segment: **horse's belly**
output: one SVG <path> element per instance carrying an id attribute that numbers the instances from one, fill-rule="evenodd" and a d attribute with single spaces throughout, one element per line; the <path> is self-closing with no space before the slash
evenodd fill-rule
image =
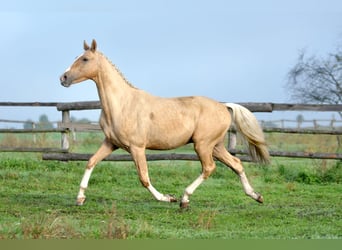
<path id="1" fill-rule="evenodd" d="M 187 138 L 186 140 L 182 140 L 185 138 L 181 138 L 181 140 L 166 140 L 165 141 L 157 140 L 149 142 L 146 146 L 147 149 L 158 150 L 165 150 L 174 149 L 184 145 L 191 142 L 191 138 Z"/>
<path id="2" fill-rule="evenodd" d="M 190 142 L 192 137 L 193 131 L 185 128 L 178 129 L 172 128 L 168 128 L 170 129 L 165 128 L 164 130 L 155 129 L 148 134 L 146 148 L 150 149 L 163 150 L 173 149 L 184 145 Z"/>

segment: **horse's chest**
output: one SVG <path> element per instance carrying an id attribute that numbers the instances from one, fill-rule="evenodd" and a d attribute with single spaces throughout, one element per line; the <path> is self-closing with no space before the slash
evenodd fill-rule
<path id="1" fill-rule="evenodd" d="M 100 125 L 107 139 L 108 139 L 115 145 L 121 148 L 127 149 L 129 143 L 126 137 L 122 135 L 122 128 L 120 129 L 119 123 L 109 122 L 105 120 L 102 116 L 100 120 Z"/>

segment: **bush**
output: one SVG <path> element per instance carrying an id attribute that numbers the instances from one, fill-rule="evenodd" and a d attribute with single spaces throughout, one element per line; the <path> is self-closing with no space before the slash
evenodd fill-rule
<path id="1" fill-rule="evenodd" d="M 337 183 L 341 183 L 342 177 L 342 161 L 339 161 L 334 164 L 328 167 L 324 164 L 315 166 L 303 167 L 299 167 L 293 168 L 290 166 L 286 166 L 282 164 L 278 166 L 277 172 L 278 178 L 274 179 L 281 179 L 287 182 L 295 182 L 309 184 L 318 184 Z M 267 180 L 271 180 L 268 177 Z"/>
<path id="2" fill-rule="evenodd" d="M 321 178 L 322 182 L 326 183 L 330 183 L 334 182 L 337 183 L 341 183 L 342 179 L 342 161 L 338 161 L 335 165 L 329 168 L 325 169 L 321 172 Z"/>

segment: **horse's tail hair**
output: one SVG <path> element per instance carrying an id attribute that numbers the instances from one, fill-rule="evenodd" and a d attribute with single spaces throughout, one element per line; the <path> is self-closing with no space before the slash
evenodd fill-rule
<path id="1" fill-rule="evenodd" d="M 249 153 L 253 161 L 259 162 L 265 164 L 269 163 L 270 157 L 268 149 L 265 140 L 263 132 L 255 116 L 246 108 L 238 104 L 232 103 L 225 103 L 226 106 L 231 110 L 233 121 L 238 132 L 242 134 L 248 146 Z"/>

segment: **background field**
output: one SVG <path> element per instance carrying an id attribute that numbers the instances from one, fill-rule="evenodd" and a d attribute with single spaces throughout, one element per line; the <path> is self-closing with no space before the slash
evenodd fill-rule
<path id="1" fill-rule="evenodd" d="M 191 198 L 190 209 L 182 211 L 177 203 L 166 203 L 158 202 L 140 185 L 133 162 L 101 162 L 93 173 L 87 192 L 87 202 L 83 207 L 74 206 L 80 180 L 84 171 L 85 162 L 69 162 L 41 161 L 41 154 L 25 153 L 0 153 L 0 239 L 30 239 L 34 238 L 51 239 L 79 238 L 84 239 L 186 239 L 322 239 L 342 239 L 342 201 L 341 197 L 342 161 L 329 160 L 303 160 L 284 158 L 273 158 L 271 166 L 262 166 L 250 163 L 245 164 L 246 171 L 255 189 L 263 194 L 266 202 L 261 205 L 244 195 L 239 180 L 232 171 L 219 163 L 216 171 L 203 185 L 199 187 Z M 150 162 L 150 176 L 155 187 L 162 192 L 181 196 L 185 187 L 197 177 L 200 171 L 199 162 L 170 161 Z M 272 149 L 279 149 L 339 152 L 336 136 L 293 136 L 277 134 L 268 134 L 268 140 Z M 80 134 L 77 141 L 71 146 L 74 152 L 94 152 L 103 137 L 95 134 Z M 186 146 L 181 151 L 190 151 L 192 146 Z M 48 136 L 42 139 L 56 143 Z"/>

